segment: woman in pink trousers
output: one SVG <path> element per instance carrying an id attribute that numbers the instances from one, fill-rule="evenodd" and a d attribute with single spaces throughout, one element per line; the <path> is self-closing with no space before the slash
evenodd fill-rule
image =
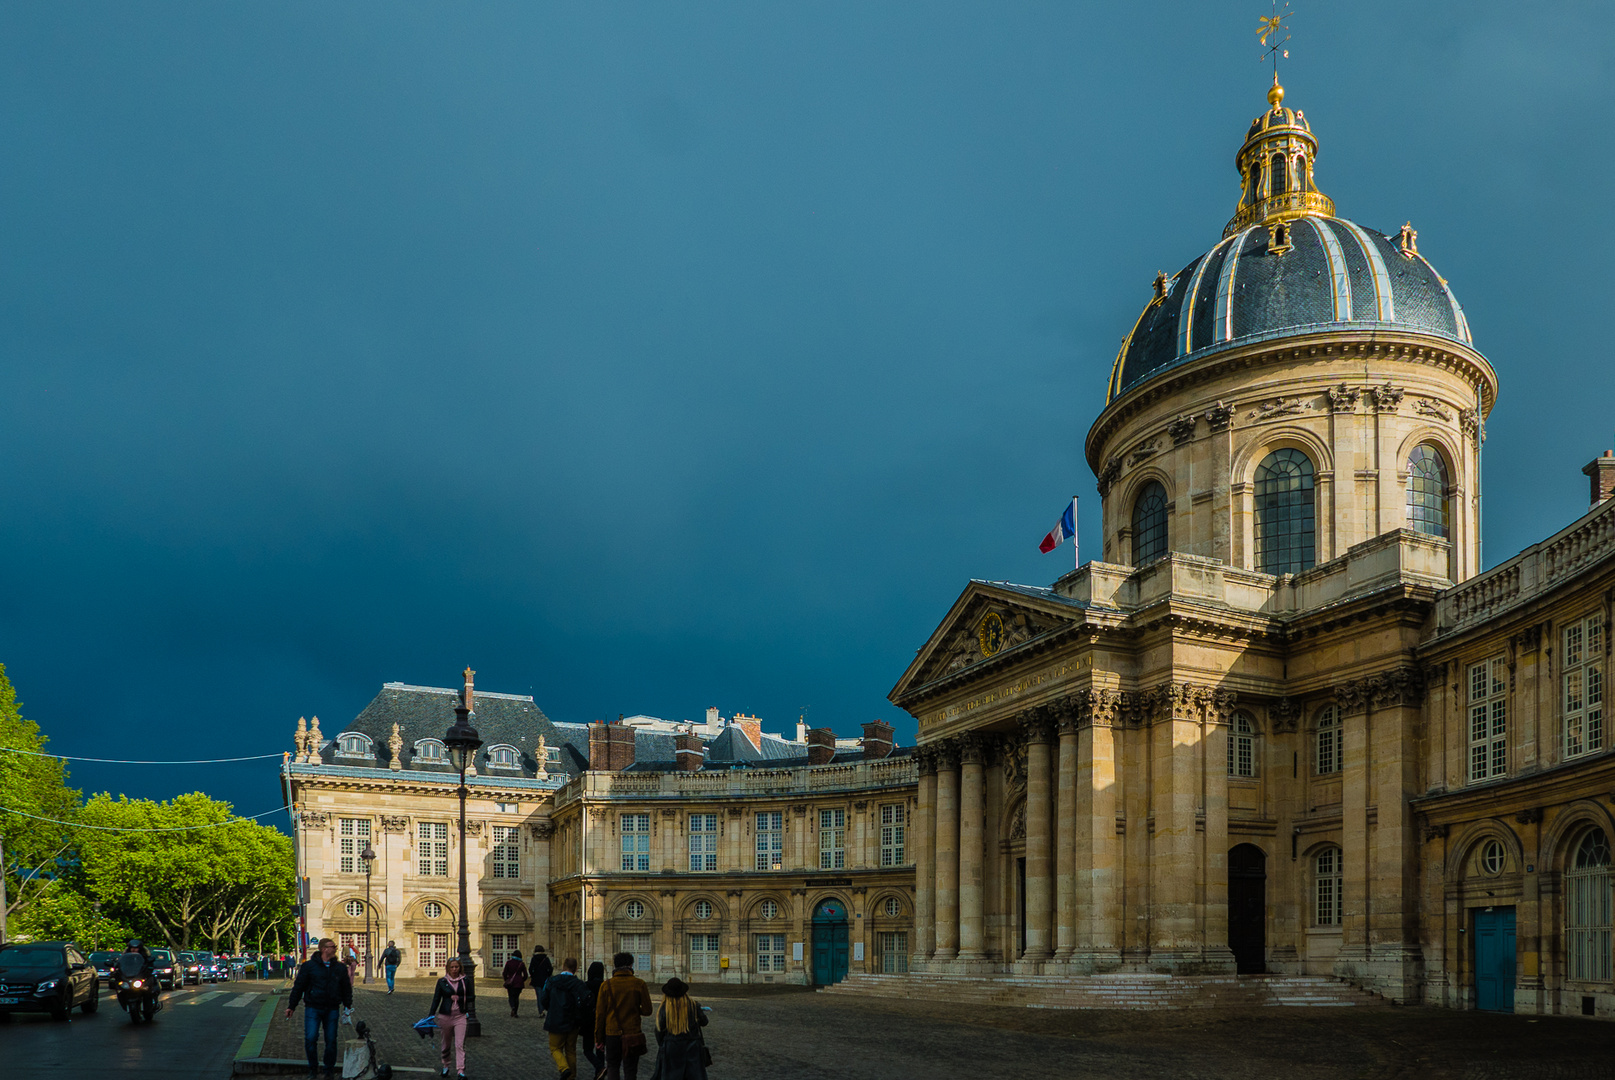
<path id="1" fill-rule="evenodd" d="M 445 976 L 439 979 L 436 985 L 431 1011 L 436 1017 L 441 1039 L 441 1076 L 448 1077 L 450 1073 L 450 1049 L 452 1044 L 455 1055 L 453 1064 L 457 1080 L 465 1080 L 465 1031 L 470 989 L 460 960 L 455 958 L 448 961 Z"/>

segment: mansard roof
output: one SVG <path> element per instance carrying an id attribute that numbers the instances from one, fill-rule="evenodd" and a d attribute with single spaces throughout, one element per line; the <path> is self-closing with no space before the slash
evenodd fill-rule
<path id="1" fill-rule="evenodd" d="M 397 723 L 402 741 L 401 762 L 405 770 L 444 773 L 455 772 L 447 762 L 421 759 L 416 745 L 423 740 L 440 740 L 455 720 L 454 708 L 459 699 L 459 690 L 388 682 L 356 718 L 319 750 L 324 764 L 387 768 L 392 764 L 389 746 L 393 725 Z M 566 752 L 571 746 L 530 696 L 476 691 L 473 722 L 484 744 L 475 763 L 480 775 L 534 778 L 539 768 L 535 753 L 542 737 L 547 746 L 563 746 L 561 765 L 551 765 L 548 772 L 578 772 L 582 766 Z M 493 768 L 487 764 L 487 751 L 499 745 L 513 746 L 519 753 L 518 769 Z M 359 733 L 370 739 L 370 753 L 363 758 L 337 753 L 342 734 Z M 587 761 L 587 738 L 585 734 L 583 760 Z"/>

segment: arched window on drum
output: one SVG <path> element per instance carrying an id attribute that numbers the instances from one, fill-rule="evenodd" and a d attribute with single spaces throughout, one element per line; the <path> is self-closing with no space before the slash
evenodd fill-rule
<path id="1" fill-rule="evenodd" d="M 1167 497 L 1165 487 L 1158 481 L 1151 481 L 1140 492 L 1134 505 L 1132 520 L 1133 546 L 1133 565 L 1143 566 L 1164 556 L 1168 549 L 1167 522 Z"/>
<path id="2" fill-rule="evenodd" d="M 1293 448 L 1281 448 L 1264 458 L 1255 475 L 1255 558 L 1257 570 L 1271 574 L 1297 573 L 1315 564 L 1315 481 L 1313 464 L 1305 454 Z"/>
<path id="3" fill-rule="evenodd" d="M 1441 455 L 1432 447 L 1426 444 L 1413 449 L 1407 464 L 1406 511 L 1407 527 L 1422 534 L 1446 538 L 1450 537 L 1447 470 Z"/>
<path id="4" fill-rule="evenodd" d="M 1276 196 L 1286 193 L 1288 173 L 1284 156 L 1280 154 L 1274 154 L 1271 159 L 1272 177 L 1272 184 L 1271 193 Z"/>
<path id="5" fill-rule="evenodd" d="M 1592 829 L 1577 844 L 1564 877 L 1567 973 L 1571 981 L 1608 982 L 1612 977 L 1612 929 L 1611 854 L 1607 835 L 1600 829 Z"/>

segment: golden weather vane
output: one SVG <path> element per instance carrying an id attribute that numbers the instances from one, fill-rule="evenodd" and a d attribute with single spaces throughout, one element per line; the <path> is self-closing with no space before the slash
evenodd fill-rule
<path id="1" fill-rule="evenodd" d="M 1285 23 L 1292 13 L 1287 2 L 1282 13 L 1278 10 L 1277 0 L 1273 0 L 1272 14 L 1268 17 L 1260 17 L 1256 33 L 1264 50 L 1262 58 L 1265 62 L 1270 56 L 1273 61 L 1275 84 L 1277 80 L 1277 62 L 1280 57 L 1289 59 L 1289 51 L 1283 47 L 1290 39 L 1289 26 Z"/>

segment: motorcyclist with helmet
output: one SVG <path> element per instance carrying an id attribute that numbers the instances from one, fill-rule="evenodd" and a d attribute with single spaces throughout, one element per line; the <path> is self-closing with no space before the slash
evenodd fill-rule
<path id="1" fill-rule="evenodd" d="M 118 1001 L 130 1012 L 132 1020 L 139 1021 L 144 1002 L 149 1001 L 144 1007 L 145 1019 L 150 1019 L 152 1015 L 161 1008 L 162 985 L 153 972 L 150 950 L 139 938 L 128 941 L 125 952 L 117 958 L 112 967 L 112 987 L 118 994 Z"/>

